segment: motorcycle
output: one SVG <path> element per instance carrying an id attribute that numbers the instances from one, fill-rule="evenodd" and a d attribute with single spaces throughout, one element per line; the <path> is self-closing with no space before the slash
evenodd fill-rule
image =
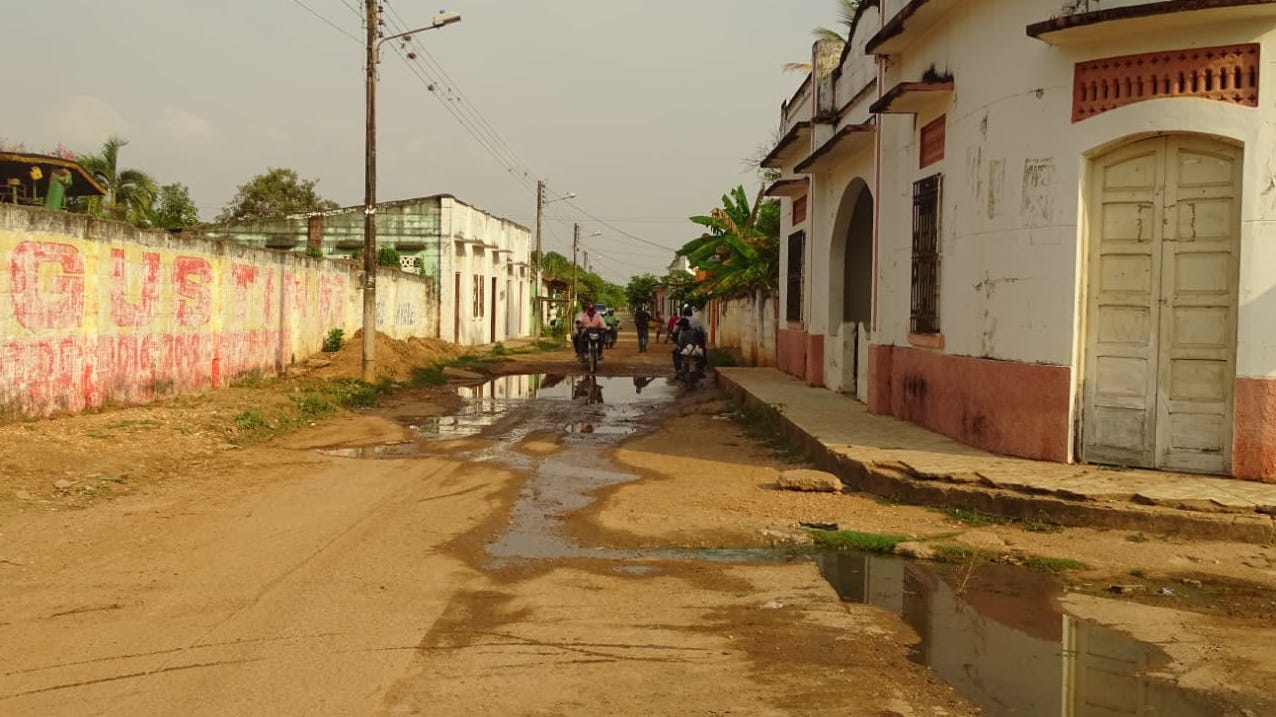
<path id="1" fill-rule="evenodd" d="M 680 350 L 681 358 L 681 368 L 677 373 L 676 378 L 687 391 L 694 390 L 705 376 L 705 353 L 702 347 L 693 343 L 685 346 Z"/>
<path id="2" fill-rule="evenodd" d="M 585 354 L 583 360 L 590 375 L 596 374 L 599 361 L 600 361 L 603 348 L 604 337 L 602 329 L 594 328 L 590 328 L 585 331 Z"/>
<path id="3" fill-rule="evenodd" d="M 607 337 L 607 348 L 614 348 L 618 339 L 619 324 L 617 324 L 609 327 Z"/>

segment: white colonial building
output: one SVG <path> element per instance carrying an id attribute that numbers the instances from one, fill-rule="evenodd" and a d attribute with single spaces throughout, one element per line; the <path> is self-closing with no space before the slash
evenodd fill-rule
<path id="1" fill-rule="evenodd" d="M 769 192 L 784 198 L 779 365 L 808 382 L 857 395 L 875 412 L 893 414 L 980 447 L 1012 455 L 1276 479 L 1276 170 L 1276 70 L 1276 2 L 1267 0 L 864 0 L 847 44 L 816 44 L 811 74 L 782 110 L 782 139 L 764 163 L 783 172 Z"/>
<path id="2" fill-rule="evenodd" d="M 444 194 L 440 199 L 440 316 L 452 318 L 450 327 L 444 320 L 440 328 L 441 337 L 463 345 L 479 345 L 530 335 L 532 311 L 531 235 L 529 229 L 512 221 L 494 216 Z"/>

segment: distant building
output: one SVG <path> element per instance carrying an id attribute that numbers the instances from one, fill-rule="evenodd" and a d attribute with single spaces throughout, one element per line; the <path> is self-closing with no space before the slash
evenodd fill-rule
<path id="1" fill-rule="evenodd" d="M 439 338 L 464 345 L 479 345 L 530 335 L 532 306 L 531 235 L 528 227 L 491 215 L 445 194 L 380 203 L 377 208 L 377 246 L 395 248 L 402 269 L 434 280 L 438 291 Z M 237 224 L 209 225 L 195 230 L 206 236 L 242 242 L 250 245 L 286 251 L 318 250 L 326 258 L 357 261 L 363 250 L 364 208 L 359 206 L 319 213 Z"/>

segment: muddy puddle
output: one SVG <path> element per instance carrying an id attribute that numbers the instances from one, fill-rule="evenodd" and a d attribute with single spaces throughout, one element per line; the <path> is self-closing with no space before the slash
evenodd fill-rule
<path id="1" fill-rule="evenodd" d="M 743 563 L 812 560 L 844 601 L 868 604 L 897 614 L 919 637 L 911 658 L 933 670 L 991 717 L 1211 717 L 1230 714 L 1164 682 L 1145 677 L 1166 663 L 1159 649 L 1120 632 L 1063 613 L 1058 606 L 1059 585 L 1038 572 L 1007 566 L 989 567 L 968 575 L 934 564 L 850 553 L 803 553 L 773 549 L 705 550 L 680 549 L 624 550 L 577 544 L 559 528 L 570 515 L 590 505 L 599 490 L 639 478 L 610 461 L 610 451 L 628 437 L 658 425 L 661 408 L 677 398 L 677 387 L 665 379 L 539 375 L 505 377 L 459 390 L 467 405 L 454 415 L 430 419 L 402 419 L 416 435 L 415 441 L 392 445 L 324 450 L 327 454 L 361 458 L 399 458 L 436 453 L 435 446 L 459 439 L 479 439 L 476 447 L 448 451 L 451 457 L 492 463 L 528 474 L 505 532 L 489 546 L 485 569 L 496 570 L 525 561 L 576 559 L 613 560 L 613 572 L 634 575 L 660 574 L 660 561 L 717 561 Z M 560 449 L 539 457 L 516 449 L 528 437 L 552 435 Z"/>
<path id="2" fill-rule="evenodd" d="M 969 574 L 924 563 L 861 554 L 833 553 L 814 556 L 820 570 L 844 601 L 874 605 L 900 616 L 920 637 L 911 654 L 913 660 L 927 666 L 991 716 L 1035 717 L 1049 715 L 1157 717 L 1215 717 L 1226 712 L 1180 690 L 1145 676 L 1168 662 L 1161 650 L 1115 630 L 1062 613 L 1053 601 L 1060 588 L 1047 576 L 1018 568 L 994 565 Z"/>

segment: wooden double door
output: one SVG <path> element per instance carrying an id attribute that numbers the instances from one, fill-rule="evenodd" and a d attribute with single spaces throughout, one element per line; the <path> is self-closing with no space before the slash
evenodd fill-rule
<path id="1" fill-rule="evenodd" d="M 1202 138 L 1163 135 L 1127 146 L 1094 161 L 1091 176 L 1082 430 L 1084 461 L 1202 473 L 1228 473 L 1231 467 L 1242 158 L 1239 148 Z"/>

